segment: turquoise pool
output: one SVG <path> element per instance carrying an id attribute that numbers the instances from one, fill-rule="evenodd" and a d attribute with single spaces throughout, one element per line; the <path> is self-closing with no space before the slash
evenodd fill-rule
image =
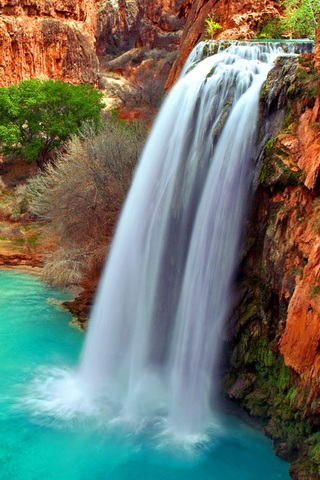
<path id="1" fill-rule="evenodd" d="M 274 456 L 270 441 L 234 418 L 226 417 L 222 420 L 223 428 L 217 435 L 213 433 L 210 441 L 187 449 L 167 444 L 149 431 L 150 426 L 134 431 L 96 419 L 75 418 L 62 420 L 35 410 L 28 402 L 33 385 L 39 384 L 48 373 L 76 367 L 84 336 L 81 332 L 69 326 L 70 316 L 47 301 L 48 298 L 64 299 L 66 293 L 52 288 L 35 276 L 3 270 L 0 274 L 0 377 L 1 381 L 0 400 L 0 480 L 9 480 L 175 480 L 290 480 L 287 463 Z"/>

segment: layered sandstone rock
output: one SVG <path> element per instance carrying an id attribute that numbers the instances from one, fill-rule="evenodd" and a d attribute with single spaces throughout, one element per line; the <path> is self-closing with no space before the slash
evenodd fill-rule
<path id="1" fill-rule="evenodd" d="M 94 25 L 95 19 L 94 0 L 0 0 L 0 86 L 6 86 L 24 79 L 35 77 L 61 79 L 75 83 L 96 83 L 97 79 L 98 63 L 94 47 Z"/>
<path id="2" fill-rule="evenodd" d="M 313 58 L 304 67 L 309 73 L 311 80 L 305 91 L 302 101 L 310 94 L 311 88 L 313 94 L 318 93 L 314 101 L 314 105 L 307 107 L 299 117 L 296 128 L 292 133 L 284 136 L 282 142 L 293 160 L 305 174 L 304 184 L 306 188 L 295 194 L 299 201 L 298 205 L 303 213 L 303 221 L 298 224 L 291 218 L 288 227 L 291 231 L 290 240 L 303 255 L 305 265 L 296 282 L 289 304 L 285 330 L 281 340 L 281 351 L 288 366 L 292 368 L 306 381 L 319 386 L 320 366 L 320 237 L 320 203 L 319 199 L 320 175 L 320 97 L 319 93 L 320 71 L 320 29 L 317 31 L 317 42 Z M 294 203 L 291 194 L 285 202 Z M 318 71 L 314 71 L 312 60 Z"/>
<path id="3" fill-rule="evenodd" d="M 291 207 L 292 214 L 287 216 L 287 241 L 294 246 L 296 255 L 288 255 L 287 268 L 293 268 L 295 261 L 299 267 L 298 257 L 303 259 L 306 264 L 300 274 L 296 277 L 295 288 L 289 298 L 288 314 L 284 333 L 281 340 L 281 352 L 284 357 L 286 365 L 294 369 L 306 381 L 319 383 L 320 367 L 320 305 L 319 301 L 320 287 L 320 236 L 319 215 L 320 211 L 318 199 L 319 187 L 320 155 L 320 147 L 319 128 L 317 124 L 319 117 L 319 106 L 320 100 L 318 96 L 314 108 L 306 110 L 299 119 L 295 133 L 287 135 L 280 139 L 282 144 L 290 156 L 292 162 L 298 166 L 304 173 L 304 188 L 299 188 L 292 191 L 285 191 L 277 201 L 285 202 L 288 211 Z M 301 218 L 297 218 L 298 208 Z M 282 294 L 289 295 L 285 290 Z"/>
<path id="4" fill-rule="evenodd" d="M 305 54 L 297 59 L 280 58 L 269 75 L 261 96 L 259 127 L 259 137 L 265 145 L 263 152 L 252 216 L 248 224 L 247 236 L 238 282 L 241 300 L 234 316 L 234 323 L 228 327 L 232 334 L 228 371 L 226 375 L 226 393 L 254 416 L 264 419 L 265 433 L 273 439 L 276 453 L 291 462 L 290 475 L 295 480 L 318 480 L 320 473 L 320 461 L 314 454 L 318 439 L 320 416 L 320 175 L 320 74 L 315 68 L 316 55 Z"/>
<path id="5" fill-rule="evenodd" d="M 286 366 L 293 369 L 303 383 L 320 386 L 320 213 L 320 72 L 315 69 L 318 59 L 318 45 L 314 55 L 306 54 L 301 57 L 291 84 L 286 86 L 287 108 L 281 131 L 276 133 L 265 149 L 260 179 L 269 197 L 259 208 L 257 222 L 264 232 L 260 240 L 262 243 L 260 251 L 263 268 L 260 273 L 254 271 L 277 295 L 280 303 L 283 302 L 287 311 L 283 313 L 282 326 L 283 330 L 278 340 L 278 344 Z M 266 96 L 270 95 L 267 90 Z"/>
<path id="6" fill-rule="evenodd" d="M 178 13 L 182 0 L 165 0 L 160 2 L 159 0 L 113 0 L 111 1 L 101 0 L 97 2 L 97 50 L 99 54 L 128 50 L 132 48 L 145 46 L 153 48 L 165 48 L 169 50 L 175 49 L 179 44 L 185 20 L 183 16 L 178 17 Z"/>
<path id="7" fill-rule="evenodd" d="M 179 51 L 178 57 L 170 73 L 167 83 L 166 88 L 169 89 L 177 79 L 184 64 L 189 54 L 197 42 L 198 42 L 205 36 L 205 20 L 209 15 L 213 15 L 215 21 L 219 23 L 223 28 L 215 38 L 234 39 L 247 39 L 252 38 L 257 31 L 261 22 L 265 22 L 269 18 L 276 16 L 279 12 L 279 3 L 274 0 L 258 0 L 254 2 L 246 0 L 233 1 L 223 0 L 198 0 L 194 1 L 188 0 L 183 0 L 181 4 L 178 16 L 187 17 L 186 23 L 181 40 L 181 45 Z"/>

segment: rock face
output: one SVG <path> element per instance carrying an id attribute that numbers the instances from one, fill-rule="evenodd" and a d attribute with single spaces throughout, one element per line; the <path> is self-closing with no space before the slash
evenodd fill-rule
<path id="1" fill-rule="evenodd" d="M 7 86 L 12 83 L 16 83 L 22 79 L 35 77 L 60 79 L 74 83 L 96 83 L 97 79 L 98 61 L 94 47 L 94 25 L 95 19 L 94 0 L 0 0 L 0 86 Z"/>
<path id="2" fill-rule="evenodd" d="M 5 86 L 19 81 L 24 78 L 40 77 L 47 78 L 58 78 L 75 83 L 83 82 L 98 83 L 98 62 L 96 54 L 123 52 L 135 47 L 163 48 L 170 51 L 178 47 L 182 38 L 180 54 L 172 70 L 167 85 L 171 86 L 176 79 L 188 54 L 205 30 L 204 21 L 209 14 L 213 14 L 216 21 L 223 25 L 223 38 L 248 38 L 252 36 L 263 18 L 275 16 L 277 9 L 277 1 L 261 0 L 256 2 L 217 0 L 165 0 L 161 2 L 156 0 L 0 0 L 0 85 Z M 186 28 L 183 30 L 187 18 Z"/>
<path id="3" fill-rule="evenodd" d="M 159 0 L 117 0 L 107 1 L 103 0 L 98 2 L 97 22 L 97 48 L 98 54 L 128 50 L 132 48 L 145 46 L 153 48 L 165 48 L 169 50 L 177 48 L 179 44 L 185 19 L 183 15 L 178 15 L 179 10 L 182 0 L 164 0 L 160 2 Z"/>
<path id="4" fill-rule="evenodd" d="M 184 64 L 189 54 L 197 42 L 201 40 L 205 34 L 205 20 L 209 15 L 213 15 L 214 21 L 219 23 L 223 27 L 220 33 L 214 38 L 235 39 L 247 39 L 252 38 L 257 31 L 261 22 L 273 17 L 279 13 L 279 3 L 274 0 L 259 0 L 252 2 L 245 0 L 234 1 L 222 0 L 183 0 L 178 13 L 178 17 L 187 17 L 186 23 L 181 40 L 181 45 L 179 51 L 178 57 L 170 73 L 166 86 L 168 90 L 177 79 Z"/>
<path id="5" fill-rule="evenodd" d="M 317 50 L 316 55 L 304 54 L 299 59 L 299 64 L 291 71 L 291 75 L 286 85 L 286 96 L 288 100 L 285 117 L 281 128 L 267 145 L 265 149 L 260 179 L 270 198 L 273 213 L 272 218 L 264 218 L 264 222 L 268 225 L 263 241 L 263 260 L 267 275 L 265 279 L 278 295 L 280 301 L 287 303 L 287 315 L 283 333 L 279 341 L 280 351 L 284 358 L 286 366 L 292 368 L 305 383 L 319 385 L 320 363 L 320 230 L 319 218 L 320 206 L 320 122 L 320 97 L 319 92 L 320 73 L 316 70 Z M 272 108 L 278 108 L 277 102 Z M 285 75 L 281 72 L 279 79 Z"/>
<path id="6" fill-rule="evenodd" d="M 320 205 L 320 140 L 319 136 L 320 104 L 319 86 L 320 76 L 320 29 L 317 33 L 317 43 L 313 58 L 306 58 L 302 65 L 304 75 L 300 76 L 302 100 L 302 113 L 300 105 L 300 113 L 294 131 L 279 138 L 295 164 L 304 172 L 304 188 L 300 188 L 298 192 L 292 192 L 285 198 L 288 208 L 296 203 L 300 210 L 300 216 L 303 215 L 298 223 L 290 216 L 290 222 L 288 226 L 292 232 L 290 240 L 294 245 L 296 250 L 304 261 L 304 267 L 295 283 L 295 287 L 290 297 L 286 291 L 282 293 L 288 296 L 289 301 L 287 321 L 284 333 L 281 339 L 280 348 L 287 365 L 292 368 L 306 381 L 319 386 L 320 362 L 320 229 L 319 221 Z M 290 258 L 287 262 L 293 264 L 295 258 Z"/>
<path id="7" fill-rule="evenodd" d="M 88 83 L 97 84 L 99 64 L 97 54 L 121 52 L 136 47 L 164 48 L 170 51 L 178 47 L 185 21 L 184 17 L 178 14 L 182 0 L 166 0 L 162 2 L 155 0 L 36 0 L 0 0 L 0 86 L 6 86 L 24 79 L 36 77 L 60 79 L 74 83 Z"/>
<path id="8" fill-rule="evenodd" d="M 234 340 L 230 350 L 230 363 L 226 386 L 229 396 L 238 402 L 252 414 L 263 418 L 266 422 L 265 433 L 273 438 L 276 453 L 292 462 L 290 474 L 294 480 L 316 480 L 320 478 L 319 436 L 320 390 L 320 182 L 320 91 L 319 52 L 318 45 L 314 54 L 304 54 L 297 60 L 280 59 L 269 75 L 261 97 L 260 137 L 265 138 L 264 125 L 269 124 L 268 141 L 263 151 L 261 168 L 253 212 L 249 227 L 239 279 L 239 288 L 242 294 L 242 299 L 235 316 Z"/>

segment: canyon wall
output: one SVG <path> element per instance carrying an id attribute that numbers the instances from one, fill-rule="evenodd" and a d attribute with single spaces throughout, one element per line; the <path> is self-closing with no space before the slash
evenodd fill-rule
<path id="1" fill-rule="evenodd" d="M 58 78 L 75 83 L 86 82 L 97 84 L 99 64 L 97 56 L 108 53 L 115 54 L 137 47 L 162 48 L 173 51 L 181 44 L 178 58 L 172 70 L 167 84 L 168 88 L 174 83 L 187 56 L 197 41 L 203 36 L 205 29 L 205 19 L 210 13 L 222 25 L 224 38 L 250 38 L 256 31 L 262 20 L 275 15 L 278 10 L 278 3 L 274 1 L 260 0 L 253 3 L 246 0 L 237 1 L 217 0 L 163 0 L 87 0 L 0 0 L 0 85 L 6 86 L 26 78 L 38 77 L 43 78 Z"/>
<path id="2" fill-rule="evenodd" d="M 113 53 L 130 49 L 136 47 L 165 48 L 169 50 L 177 48 L 179 44 L 185 20 L 183 15 L 178 17 L 179 10 L 182 0 L 164 0 L 160 2 L 159 0 L 115 0 L 109 1 L 103 0 L 98 2 L 97 9 L 97 48 L 98 54 L 107 53 Z"/>
<path id="3" fill-rule="evenodd" d="M 302 220 L 297 219 L 292 215 L 288 215 L 288 227 L 291 242 L 302 259 L 304 264 L 300 271 L 291 295 L 284 289 L 283 295 L 287 295 L 289 301 L 287 321 L 280 345 L 280 350 L 284 357 L 286 365 L 295 370 L 303 380 L 320 387 L 320 266 L 320 29 L 318 29 L 316 46 L 313 58 L 308 56 L 302 63 L 303 72 L 301 72 L 295 92 L 299 99 L 295 107 L 295 127 L 292 131 L 280 138 L 281 143 L 288 154 L 293 166 L 300 169 L 303 173 L 303 183 L 298 192 L 284 192 L 278 201 L 285 199 L 288 209 L 296 204 Z M 299 266 L 297 256 L 292 256 L 287 261 L 287 270 L 294 265 Z"/>
<path id="4" fill-rule="evenodd" d="M 93 0 L 0 0 L 0 86 L 7 86 L 12 83 L 16 83 L 22 79 L 35 77 L 60 79 L 74 83 L 97 83 L 98 61 L 95 51 L 95 5 Z"/>
<path id="5" fill-rule="evenodd" d="M 178 14 L 182 0 L 165 0 L 165 2 L 142 0 L 0 0 L 0 86 L 6 86 L 26 78 L 49 78 L 60 79 L 74 83 L 98 83 L 99 63 L 97 55 L 108 53 L 115 54 L 136 47 L 164 48 L 168 50 L 176 49 L 179 44 L 185 19 Z"/>

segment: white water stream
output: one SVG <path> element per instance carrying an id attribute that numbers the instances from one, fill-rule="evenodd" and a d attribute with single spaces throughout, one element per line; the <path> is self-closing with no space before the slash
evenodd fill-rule
<path id="1" fill-rule="evenodd" d="M 102 412 L 112 421 L 125 419 L 135 426 L 161 418 L 163 428 L 175 436 L 189 438 L 203 433 L 212 420 L 212 406 L 216 391 L 216 374 L 224 325 L 233 305 L 233 283 L 254 174 L 253 153 L 255 143 L 259 93 L 268 73 L 280 49 L 279 44 L 234 44 L 215 55 L 198 62 L 198 53 L 190 57 L 189 70 L 171 91 L 160 112 L 145 149 L 120 219 L 95 302 L 78 371 L 43 386 L 42 409 L 63 414 Z"/>

